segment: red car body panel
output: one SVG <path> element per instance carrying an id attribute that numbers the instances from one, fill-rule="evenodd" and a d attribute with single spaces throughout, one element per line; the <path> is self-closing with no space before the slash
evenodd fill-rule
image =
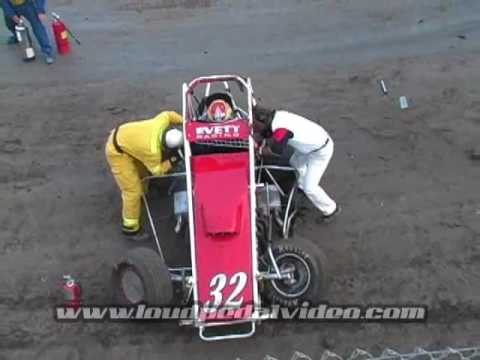
<path id="1" fill-rule="evenodd" d="M 249 185 L 249 152 L 239 152 L 237 153 L 201 155 L 192 156 L 191 162 L 193 193 L 193 206 L 195 222 L 196 259 L 198 300 L 200 308 L 199 318 L 203 321 L 210 321 L 248 319 L 252 314 L 252 305 L 254 301 L 254 291 L 252 263 L 252 242 L 251 213 Z M 229 312 L 212 310 L 206 310 L 205 306 L 213 306 L 217 309 L 227 307 L 237 309 Z"/>

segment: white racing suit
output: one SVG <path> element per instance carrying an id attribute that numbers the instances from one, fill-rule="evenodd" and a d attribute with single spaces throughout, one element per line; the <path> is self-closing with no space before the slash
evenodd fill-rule
<path id="1" fill-rule="evenodd" d="M 331 215 L 336 209 L 337 205 L 319 185 L 321 179 L 330 161 L 334 151 L 334 144 L 328 133 L 319 125 L 307 119 L 295 114 L 280 110 L 276 112 L 271 124 L 273 143 L 282 146 L 287 144 L 295 150 L 293 155 L 290 160 L 290 164 L 298 171 L 299 177 L 299 186 L 316 207 L 326 216 Z"/>

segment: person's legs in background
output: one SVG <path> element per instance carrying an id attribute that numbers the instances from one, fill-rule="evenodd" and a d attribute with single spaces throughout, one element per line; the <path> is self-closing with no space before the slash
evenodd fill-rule
<path id="1" fill-rule="evenodd" d="M 12 35 L 9 38 L 7 42 L 7 44 L 11 45 L 19 43 L 18 42 L 15 32 L 15 24 L 13 20 L 9 17 L 8 18 L 5 14 L 3 15 L 6 28 L 10 31 Z"/>
<path id="2" fill-rule="evenodd" d="M 47 30 L 45 26 L 39 18 L 37 10 L 32 2 L 27 2 L 25 5 L 18 7 L 18 13 L 27 19 L 31 25 L 36 38 L 46 59 L 47 63 L 53 62 L 53 50 L 48 34 Z"/>

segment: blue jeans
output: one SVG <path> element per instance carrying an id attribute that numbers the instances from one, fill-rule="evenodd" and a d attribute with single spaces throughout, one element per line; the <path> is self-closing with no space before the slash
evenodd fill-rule
<path id="1" fill-rule="evenodd" d="M 46 28 L 38 16 L 38 12 L 34 5 L 32 1 L 28 0 L 25 4 L 15 7 L 16 14 L 19 16 L 22 16 L 28 20 L 31 25 L 32 29 L 39 44 L 44 55 L 49 56 L 53 56 L 53 49 L 50 42 Z M 8 29 L 15 35 L 15 25 L 12 19 L 6 18 L 6 24 Z"/>

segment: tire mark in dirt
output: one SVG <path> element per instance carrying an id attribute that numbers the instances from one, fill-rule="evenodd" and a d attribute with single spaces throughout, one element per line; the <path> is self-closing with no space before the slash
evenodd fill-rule
<path id="1" fill-rule="evenodd" d="M 23 172 L 14 171 L 9 174 L 0 174 L 0 184 L 4 184 L 4 185 L 13 183 L 13 188 L 16 190 L 25 190 L 29 193 L 33 188 L 42 186 L 48 182 L 48 178 L 45 173 L 41 172 L 42 171 L 32 170 L 34 171 L 21 173 Z"/>
<path id="2" fill-rule="evenodd" d="M 163 9 L 184 8 L 189 8 L 193 9 L 200 8 L 208 8 L 214 6 L 217 2 L 217 0 L 135 0 L 137 1 L 128 0 L 118 6 L 118 9 L 122 11 L 132 11 L 143 12 L 143 10 Z"/>
<path id="3" fill-rule="evenodd" d="M 49 341 L 38 350 L 35 355 L 35 360 L 75 359 L 81 360 L 94 359 L 106 359 L 106 352 L 102 345 L 97 340 L 95 337 L 75 337 L 71 339 L 65 338 L 58 340 L 56 339 Z"/>
<path id="4" fill-rule="evenodd" d="M 0 143 L 0 153 L 7 154 L 16 154 L 21 153 L 25 151 L 25 147 L 23 145 L 21 140 L 19 139 L 10 139 L 12 140 L 8 140 L 1 142 Z"/>

